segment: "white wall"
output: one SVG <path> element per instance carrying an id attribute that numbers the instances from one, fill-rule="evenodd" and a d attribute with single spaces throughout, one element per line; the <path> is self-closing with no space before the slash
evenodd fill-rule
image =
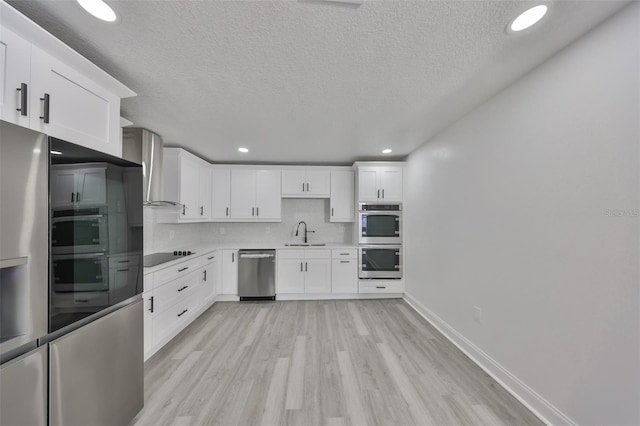
<path id="1" fill-rule="evenodd" d="M 640 424 L 640 364 L 639 255 L 640 29 L 640 4 L 635 3 L 614 16 L 417 150 L 408 159 L 406 217 L 406 285 L 409 298 L 431 315 L 475 356 L 549 420 L 597 425 Z M 473 321 L 472 306 L 482 308 L 482 325 Z"/>

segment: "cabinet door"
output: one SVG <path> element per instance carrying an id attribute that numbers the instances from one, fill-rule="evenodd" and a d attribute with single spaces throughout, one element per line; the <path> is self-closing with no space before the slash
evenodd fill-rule
<path id="1" fill-rule="evenodd" d="M 76 188 L 77 196 L 76 201 L 81 205 L 87 205 L 106 204 L 106 169 L 102 168 L 96 168 L 94 169 L 81 169 L 77 171 L 77 179 Z"/>
<path id="2" fill-rule="evenodd" d="M 202 299 L 207 303 L 214 299 L 217 294 L 217 285 L 218 287 L 217 278 L 217 264 L 216 253 L 211 253 L 206 256 L 205 264 L 202 270 L 202 280 L 201 287 Z"/>
<path id="3" fill-rule="evenodd" d="M 121 156 L 120 129 L 119 125 L 120 103 L 119 98 L 74 69 L 36 47 L 32 46 L 30 102 L 30 128 L 49 135 L 117 156 Z M 45 94 L 49 94 L 48 111 L 48 124 L 45 115 Z"/>
<path id="4" fill-rule="evenodd" d="M 310 293 L 314 294 L 321 293 L 331 293 L 331 261 L 328 259 L 305 259 L 305 293 Z"/>
<path id="5" fill-rule="evenodd" d="M 153 320 L 154 308 L 153 291 L 147 291 L 142 294 L 143 302 L 143 319 L 144 347 L 144 353 L 147 354 L 151 349 L 154 345 L 153 338 Z M 147 358 L 145 355 L 145 362 Z"/>
<path id="6" fill-rule="evenodd" d="M 228 169 L 219 169 L 215 168 L 212 170 L 211 191 L 211 218 L 215 221 L 221 221 L 228 220 L 230 216 L 231 180 L 231 171 Z"/>
<path id="7" fill-rule="evenodd" d="M 0 119 L 25 127 L 29 127 L 29 114 L 31 105 L 28 98 L 24 99 L 24 96 L 29 96 L 30 84 L 31 44 L 2 26 L 0 30 Z M 23 87 L 27 89 L 23 95 Z"/>
<path id="8" fill-rule="evenodd" d="M 71 205 L 75 202 L 76 184 L 76 178 L 77 170 L 51 170 L 51 179 L 56 183 L 51 185 L 52 190 L 50 195 L 52 207 L 53 206 Z"/>
<path id="9" fill-rule="evenodd" d="M 256 206 L 256 172 L 252 170 L 232 170 L 231 175 L 231 219 L 247 219 L 251 220 L 256 218 L 256 214 L 255 210 Z"/>
<path id="10" fill-rule="evenodd" d="M 282 173 L 282 197 L 297 196 L 302 196 L 306 194 L 306 189 L 305 170 L 283 170 Z"/>
<path id="11" fill-rule="evenodd" d="M 280 171 L 268 170 L 261 170 L 256 172 L 256 205 L 257 209 L 256 214 L 258 220 L 281 220 L 281 207 L 282 203 L 281 194 L 281 175 Z"/>
<path id="12" fill-rule="evenodd" d="M 119 268 L 109 268 L 109 291 L 110 303 L 116 303 L 127 299 L 131 297 L 135 296 L 137 287 L 138 287 L 137 282 L 139 274 L 139 265 L 128 266 Z M 136 285 L 132 285 L 133 282 Z"/>
<path id="13" fill-rule="evenodd" d="M 358 293 L 358 280 L 357 259 L 334 259 L 332 262 L 331 277 L 332 293 Z"/>
<path id="14" fill-rule="evenodd" d="M 358 200 L 362 202 L 365 201 L 378 201 L 381 195 L 379 186 L 378 169 L 374 167 L 362 167 L 358 169 Z"/>
<path id="15" fill-rule="evenodd" d="M 222 294 L 233 295 L 237 295 L 237 250 L 222 250 Z"/>
<path id="16" fill-rule="evenodd" d="M 330 196 L 330 172 L 327 170 L 318 170 L 308 169 L 306 175 L 306 194 L 310 196 L 325 198 Z"/>
<path id="17" fill-rule="evenodd" d="M 181 153 L 180 158 L 180 204 L 182 204 L 180 214 L 180 219 L 200 219 L 199 188 L 199 161 L 190 155 Z"/>
<path id="18" fill-rule="evenodd" d="M 387 202 L 403 202 L 403 169 L 400 167 L 382 167 L 380 171 L 380 177 L 381 199 Z"/>
<path id="19" fill-rule="evenodd" d="M 277 264 L 278 268 L 277 281 L 277 293 L 294 293 L 299 294 L 304 293 L 305 289 L 304 280 L 304 259 L 279 259 Z"/>
<path id="20" fill-rule="evenodd" d="M 207 165 L 201 164 L 199 171 L 199 219 L 203 221 L 209 221 L 211 217 L 211 203 L 212 181 L 211 168 Z"/>
<path id="21" fill-rule="evenodd" d="M 355 220 L 355 215 L 354 211 L 355 205 L 354 192 L 355 188 L 354 183 L 354 171 L 332 171 L 331 176 L 330 216 L 330 222 L 351 222 Z"/>

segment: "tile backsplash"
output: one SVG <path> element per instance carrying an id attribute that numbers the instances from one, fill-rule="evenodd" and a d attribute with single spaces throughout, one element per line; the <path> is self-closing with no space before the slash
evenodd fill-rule
<path id="1" fill-rule="evenodd" d="M 212 223 L 172 224 L 156 223 L 156 215 L 158 210 L 167 207 L 144 207 L 144 254 L 177 249 L 188 249 L 196 245 L 206 243 L 232 243 L 267 242 L 280 243 L 294 241 L 302 241 L 302 236 L 295 237 L 295 229 L 298 221 L 305 221 L 310 229 L 316 233 L 309 233 L 309 242 L 344 243 L 352 243 L 353 223 L 329 223 L 329 199 L 282 199 L 282 221 L 275 223 Z"/>

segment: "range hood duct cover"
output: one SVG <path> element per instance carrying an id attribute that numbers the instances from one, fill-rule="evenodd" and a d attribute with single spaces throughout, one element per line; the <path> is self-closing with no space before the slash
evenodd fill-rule
<path id="1" fill-rule="evenodd" d="M 142 165 L 143 173 L 143 177 L 144 205 L 153 206 L 174 206 L 180 204 L 174 201 L 162 200 L 163 147 L 163 142 L 160 136 L 146 129 L 140 128 L 123 128 L 123 137 L 122 158 Z"/>

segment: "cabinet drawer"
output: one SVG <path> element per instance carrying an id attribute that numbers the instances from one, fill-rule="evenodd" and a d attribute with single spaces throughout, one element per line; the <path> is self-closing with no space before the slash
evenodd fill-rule
<path id="1" fill-rule="evenodd" d="M 200 260 L 200 265 L 201 267 L 206 266 L 216 261 L 218 254 L 216 251 L 205 254 L 199 258 Z"/>
<path id="2" fill-rule="evenodd" d="M 357 249 L 355 248 L 346 248 L 342 249 L 332 249 L 332 258 L 335 259 L 356 259 L 357 257 Z"/>
<path id="3" fill-rule="evenodd" d="M 195 259 L 192 259 L 163 269 L 155 272 L 154 275 L 153 282 L 154 288 L 174 279 L 188 274 L 193 271 L 197 269 L 199 265 L 199 258 Z"/>
<path id="4" fill-rule="evenodd" d="M 53 293 L 54 305 L 60 308 L 78 308 L 84 306 L 90 307 L 101 306 L 105 306 L 109 305 L 109 292 L 78 292 L 76 293 Z"/>
<path id="5" fill-rule="evenodd" d="M 401 280 L 396 281 L 384 280 L 359 280 L 359 293 L 400 293 L 404 292 L 404 286 Z"/>
<path id="6" fill-rule="evenodd" d="M 109 268 L 112 268 L 130 266 L 139 265 L 140 261 L 140 255 L 124 255 L 122 256 L 117 256 L 109 257 Z"/>
<path id="7" fill-rule="evenodd" d="M 330 259 L 331 257 L 331 250 L 327 249 L 305 249 L 305 258 L 308 259 Z"/>
<path id="8" fill-rule="evenodd" d="M 153 318 L 153 341 L 155 345 L 178 328 L 186 324 L 192 318 L 198 307 L 198 292 L 191 291 L 187 296 L 171 307 Z"/>
<path id="9" fill-rule="evenodd" d="M 304 259 L 305 257 L 305 250 L 303 249 L 286 249 L 282 250 L 278 250 L 278 258 L 281 259 Z"/>
<path id="10" fill-rule="evenodd" d="M 181 299 L 192 293 L 200 283 L 199 276 L 201 275 L 197 271 L 184 277 L 179 278 L 154 289 L 154 311 L 157 315 L 175 304 Z"/>

